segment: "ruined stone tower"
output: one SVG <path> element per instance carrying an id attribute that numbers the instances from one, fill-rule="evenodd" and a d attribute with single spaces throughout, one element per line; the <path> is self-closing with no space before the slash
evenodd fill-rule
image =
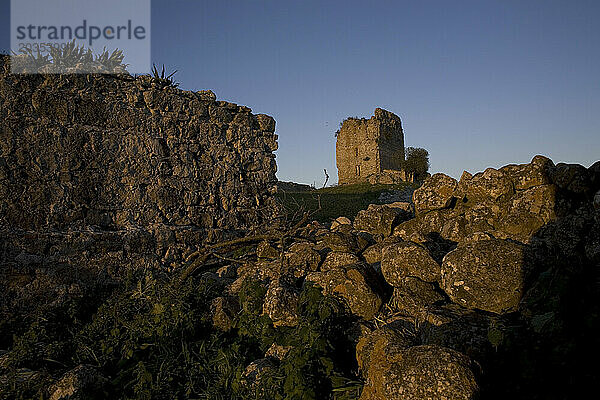
<path id="1" fill-rule="evenodd" d="M 337 135 L 336 148 L 336 161 L 338 172 L 338 184 L 348 184 L 364 182 L 377 183 L 395 183 L 405 180 L 405 175 L 402 169 L 402 163 L 405 159 L 404 142 L 404 137 L 400 119 L 397 115 L 376 107 L 374 114 L 370 119 L 362 118 L 349 118 L 344 121 Z"/>

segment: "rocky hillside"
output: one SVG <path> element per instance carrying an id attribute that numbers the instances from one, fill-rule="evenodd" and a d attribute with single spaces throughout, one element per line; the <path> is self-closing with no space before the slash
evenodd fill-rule
<path id="1" fill-rule="evenodd" d="M 94 277 L 26 269 L 2 281 L 3 303 L 1 333 L 7 345 L 0 359 L 4 398 L 21 395 L 55 399 L 105 397 L 123 398 L 298 399 L 359 399 L 363 400 L 422 399 L 573 399 L 594 386 L 599 374 L 585 360 L 594 360 L 599 347 L 600 263 L 600 161 L 589 168 L 570 164 L 556 164 L 539 155 L 528 164 L 506 166 L 472 175 L 465 173 L 459 181 L 442 174 L 432 175 L 413 195 L 413 201 L 369 206 L 353 219 L 339 218 L 330 225 L 307 221 L 310 215 L 282 231 L 261 233 L 201 248 L 167 276 L 136 275 L 123 282 L 110 282 Z M 37 302 L 37 308 L 24 315 L 13 314 L 22 302 Z M 48 289 L 57 294 L 48 299 Z"/>

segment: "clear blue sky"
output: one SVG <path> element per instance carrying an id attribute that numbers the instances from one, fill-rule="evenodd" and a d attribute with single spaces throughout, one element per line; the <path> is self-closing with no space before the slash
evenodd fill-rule
<path id="1" fill-rule="evenodd" d="M 445 1 L 212 1 L 154 0 L 152 11 L 152 61 L 180 71 L 175 75 L 185 90 L 212 89 L 219 99 L 247 105 L 257 113 L 271 114 L 277 121 L 280 148 L 277 152 L 278 178 L 321 185 L 325 167 L 336 182 L 334 131 L 346 116 L 370 116 L 376 106 L 391 110 L 402 118 L 407 146 L 425 147 L 430 152 L 431 172 L 444 172 L 458 178 L 464 169 L 474 172 L 493 166 L 529 161 L 535 154 L 549 155 L 555 162 L 576 162 L 588 166 L 600 158 L 600 1 L 505 0 Z M 0 26 L 8 25 L 8 0 L 0 0 Z M 0 49 L 7 48 L 8 30 L 0 39 Z"/>

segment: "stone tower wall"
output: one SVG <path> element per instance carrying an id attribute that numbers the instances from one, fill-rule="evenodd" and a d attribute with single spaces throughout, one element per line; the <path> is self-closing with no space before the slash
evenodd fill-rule
<path id="1" fill-rule="evenodd" d="M 404 138 L 400 118 L 390 112 L 377 108 L 373 116 L 369 119 L 350 118 L 344 121 L 337 137 L 336 146 L 336 162 L 338 170 L 338 184 L 350 184 L 371 181 L 373 176 L 378 176 L 385 170 L 401 170 L 401 164 L 404 159 Z"/>

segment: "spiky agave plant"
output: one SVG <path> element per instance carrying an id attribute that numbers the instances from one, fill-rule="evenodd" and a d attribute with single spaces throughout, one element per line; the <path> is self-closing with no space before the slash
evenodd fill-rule
<path id="1" fill-rule="evenodd" d="M 163 64 L 160 74 L 155 64 L 153 64 L 152 73 L 153 82 L 162 88 L 169 87 L 178 87 L 179 83 L 174 80 L 173 77 L 178 71 L 176 70 L 167 76 L 164 64 Z"/>
<path id="2" fill-rule="evenodd" d="M 125 68 L 130 64 L 123 64 L 124 55 L 122 50 L 116 49 L 111 53 L 110 53 L 104 48 L 101 54 L 96 57 L 96 61 L 100 63 L 104 66 L 110 71 L 116 70 L 114 68 L 121 67 Z"/>
<path id="3" fill-rule="evenodd" d="M 50 63 L 49 54 L 43 55 L 39 48 L 35 54 L 31 48 L 22 48 L 19 52 L 26 55 L 29 62 L 33 68 L 36 71 L 40 68 Z M 14 55 L 18 55 L 17 54 L 13 52 Z"/>
<path id="4" fill-rule="evenodd" d="M 53 63 L 60 66 L 74 66 L 79 63 L 89 63 L 95 60 L 91 49 L 85 49 L 85 46 L 80 46 L 75 43 L 75 39 L 72 41 L 67 43 L 63 46 L 50 47 L 49 53 Z"/>

